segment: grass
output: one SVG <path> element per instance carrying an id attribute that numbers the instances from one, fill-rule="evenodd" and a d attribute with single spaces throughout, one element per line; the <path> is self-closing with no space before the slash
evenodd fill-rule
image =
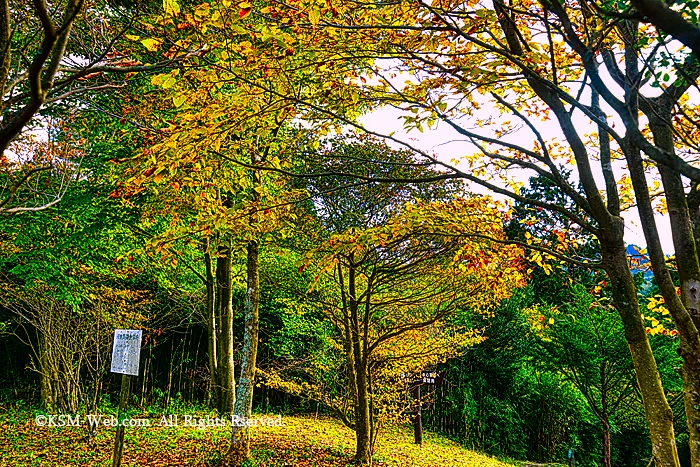
<path id="1" fill-rule="evenodd" d="M 55 427 L 37 426 L 34 420 L 35 413 L 29 411 L 3 410 L 0 406 L 0 466 L 110 466 L 115 428 L 99 427 L 96 437 L 88 440 L 86 427 L 63 426 Z M 250 467 L 330 467 L 351 466 L 355 434 L 336 420 L 301 416 L 283 417 L 284 426 L 267 426 L 252 429 L 252 458 L 248 463 Z M 230 432 L 228 427 L 208 427 L 204 429 L 184 425 L 181 419 L 179 427 L 160 426 L 160 417 L 133 414 L 134 418 L 149 418 L 152 426 L 126 428 L 123 467 L 150 466 L 215 466 L 228 445 Z M 513 465 L 470 451 L 447 439 L 431 433 L 424 433 L 423 447 L 413 445 L 411 428 L 395 427 L 384 431 L 378 442 L 374 465 L 385 467 L 413 466 L 418 467 L 505 467 Z"/>

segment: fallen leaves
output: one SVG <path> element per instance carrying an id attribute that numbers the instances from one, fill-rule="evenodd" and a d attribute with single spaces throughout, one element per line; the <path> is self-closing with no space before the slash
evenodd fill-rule
<path id="1" fill-rule="evenodd" d="M 46 466 L 110 466 L 114 435 L 114 430 L 101 428 L 94 439 L 88 439 L 85 427 L 39 427 L 34 424 L 31 411 L 3 414 L 0 418 L 0 465 Z M 344 467 L 352 462 L 355 441 L 353 433 L 337 420 L 295 416 L 282 418 L 286 426 L 267 426 L 254 429 L 251 434 L 253 457 L 250 466 L 282 467 L 287 466 L 310 467 Z M 229 427 L 210 427 L 204 430 L 182 426 L 177 427 L 159 426 L 159 417 L 154 417 L 151 427 L 130 428 L 126 430 L 123 467 L 136 467 L 215 466 L 228 446 L 230 434 Z M 380 435 L 374 465 L 390 467 L 414 466 L 419 467 L 459 466 L 464 467 L 506 467 L 510 465 L 466 449 L 454 442 L 431 433 L 425 433 L 423 447 L 414 445 L 411 427 L 394 427 L 384 430 Z"/>

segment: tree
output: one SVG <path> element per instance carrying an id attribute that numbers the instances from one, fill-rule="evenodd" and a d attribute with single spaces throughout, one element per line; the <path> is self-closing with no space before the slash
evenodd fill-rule
<path id="1" fill-rule="evenodd" d="M 671 410 L 664 393 L 637 300 L 637 293 L 625 252 L 623 213 L 635 204 L 641 217 L 654 271 L 681 335 L 680 350 L 684 358 L 686 410 L 694 460 L 700 457 L 700 417 L 695 413 L 700 342 L 696 323 L 698 262 L 690 212 L 694 212 L 700 170 L 693 161 L 697 108 L 686 96 L 698 76 L 693 56 L 686 59 L 664 52 L 665 43 L 633 20 L 612 20 L 590 8 L 586 2 L 495 3 L 491 7 L 447 1 L 430 4 L 421 2 L 324 9 L 319 18 L 310 7 L 307 23 L 297 25 L 334 41 L 337 60 L 351 61 L 359 54 L 395 59 L 390 65 L 371 63 L 356 68 L 353 78 L 335 84 L 323 105 L 306 95 L 277 95 L 354 126 L 359 125 L 325 103 L 352 93 L 368 106 L 388 103 L 404 111 L 406 126 L 420 129 L 441 122 L 451 127 L 477 150 L 467 158 L 469 169 L 447 163 L 405 141 L 405 145 L 448 173 L 534 207 L 562 214 L 598 239 L 601 249 L 600 258 L 579 257 L 572 242 L 530 242 L 533 260 L 548 258 L 605 270 L 611 282 L 613 301 L 622 321 L 645 406 L 656 465 L 678 466 Z M 682 294 L 678 297 L 659 241 L 654 216 L 655 191 L 647 185 L 645 171 L 660 175 L 665 198 L 670 208 Z M 511 172 L 515 168 L 534 172 L 553 181 L 588 217 L 583 218 L 565 207 L 522 196 Z M 558 137 L 546 137 L 538 120 L 555 118 Z M 581 195 L 562 175 L 568 165 L 584 191 Z M 480 119 L 477 110 L 487 104 L 493 111 L 490 119 Z M 397 72 L 413 77 L 403 85 L 392 78 Z M 617 119 L 627 132 L 622 136 L 613 126 Z M 602 67 L 617 84 L 601 78 Z M 639 110 L 650 120 L 648 129 L 639 117 Z M 530 133 L 532 144 L 520 136 Z M 476 128 L 464 123 L 470 117 Z"/>
<path id="2" fill-rule="evenodd" d="M 206 285 L 210 343 L 210 365 L 220 412 L 231 413 L 243 419 L 251 418 L 255 379 L 259 326 L 259 252 L 270 238 L 285 236 L 295 220 L 293 205 L 302 192 L 286 186 L 282 177 L 271 175 L 263 177 L 256 165 L 271 163 L 279 167 L 305 133 L 291 129 L 289 112 L 266 93 L 253 93 L 247 86 L 225 87 L 216 85 L 224 70 L 189 70 L 185 80 L 179 80 L 179 71 L 153 76 L 152 84 L 162 89 L 171 99 L 150 104 L 165 108 L 165 113 L 173 116 L 153 138 L 151 143 L 126 171 L 126 179 L 118 195 L 127 196 L 150 191 L 158 197 L 153 215 L 168 215 L 172 228 L 150 240 L 155 250 L 169 255 L 194 238 L 204 247 L 205 272 L 199 275 Z M 243 340 L 238 385 L 234 377 L 233 291 L 238 286 L 233 277 L 236 254 L 243 244 L 246 250 Z M 223 461 L 236 466 L 249 456 L 248 432 L 245 427 L 232 426 L 232 444 Z M 234 112 L 239 119 L 228 120 L 226 111 Z M 163 125 L 160 114 L 151 126 Z M 227 58 L 227 51 L 223 48 L 214 51 Z M 191 82 L 202 85 L 191 88 Z"/>
<path id="3" fill-rule="evenodd" d="M 358 213 L 349 216 L 354 200 L 327 220 L 332 233 L 320 247 L 309 253 L 308 265 L 300 268 L 315 276 L 310 298 L 335 328 L 339 351 L 343 357 L 342 370 L 335 370 L 344 390 L 329 393 L 317 387 L 324 379 L 317 377 L 311 384 L 292 385 L 279 375 L 267 374 L 266 381 L 307 397 L 317 398 L 332 409 L 356 434 L 356 462 L 364 464 L 370 461 L 379 418 L 385 417 L 391 404 L 406 389 L 399 373 L 415 372 L 440 362 L 474 340 L 474 335 L 454 318 L 457 313 L 484 312 L 521 282 L 517 264 L 518 248 L 494 247 L 481 239 L 480 235 L 500 235 L 501 215 L 496 204 L 486 198 L 472 197 L 443 202 L 419 202 L 406 205 L 386 220 L 366 229 L 350 227 L 346 230 L 333 230 L 349 218 L 357 222 Z M 381 207 L 387 199 L 374 196 Z"/>
<path id="4" fill-rule="evenodd" d="M 48 409 L 75 412 L 81 404 L 95 411 L 99 398 L 107 364 L 110 341 L 114 327 L 144 326 L 151 310 L 150 305 L 155 294 L 153 280 L 162 279 L 163 268 L 147 264 L 129 251 L 140 242 L 132 230 L 139 222 L 134 210 L 124 208 L 107 196 L 112 187 L 108 180 L 105 159 L 124 151 L 124 147 L 118 144 L 106 145 L 96 137 L 83 150 L 90 156 L 83 167 L 81 179 L 75 182 L 60 204 L 50 210 L 33 213 L 31 219 L 26 216 L 3 217 L 0 227 L 0 238 L 3 254 L 0 258 L 0 294 L 12 320 L 13 335 L 28 347 L 33 357 L 32 367 L 38 376 L 41 389 L 41 404 Z"/>
<path id="5" fill-rule="evenodd" d="M 628 352 L 621 323 L 611 312 L 615 311 L 599 303 L 580 286 L 575 286 L 573 293 L 574 301 L 559 310 L 544 314 L 549 316 L 549 323 L 532 323 L 541 328 L 538 349 L 543 352 L 542 363 L 553 370 L 561 372 L 576 388 L 583 395 L 591 410 L 602 426 L 603 440 L 602 464 L 606 467 L 612 467 L 611 442 L 611 421 L 621 411 L 626 411 L 636 391 L 634 369 Z"/>
<path id="6" fill-rule="evenodd" d="M 172 18 L 178 15 L 181 7 L 173 0 L 163 14 L 155 14 L 147 3 L 117 4 L 105 2 L 87 4 L 82 0 L 69 0 L 51 6 L 43 0 L 32 1 L 28 4 L 14 0 L 4 0 L 0 5 L 0 148 L 1 157 L 0 174 L 3 179 L 3 198 L 0 202 L 0 213 L 11 213 L 47 209 L 59 202 L 76 170 L 67 169 L 68 161 L 42 146 L 41 135 L 53 130 L 45 124 L 51 116 L 69 121 L 72 112 L 86 102 L 80 99 L 124 87 L 128 78 L 135 74 L 179 66 L 187 59 L 203 52 L 174 47 L 177 40 Z M 57 172 L 64 180 L 57 189 L 44 189 L 40 192 L 50 196 L 33 203 L 8 204 L 23 190 L 25 184 L 44 183 L 46 172 Z M 165 55 L 166 59 L 153 59 L 153 54 L 166 42 L 175 48 Z M 131 50 L 135 38 L 147 50 Z M 135 35 L 141 30 L 151 31 L 144 40 Z M 28 158 L 26 152 L 37 154 Z M 70 163 L 74 165 L 80 162 L 74 159 Z"/>
<path id="7" fill-rule="evenodd" d="M 158 144 L 144 150 L 140 175 L 134 172 L 127 182 L 131 193 L 141 190 L 140 186 L 150 178 L 157 184 L 166 179 L 177 193 L 167 204 L 178 209 L 188 206 L 195 208 L 195 219 L 155 241 L 157 249 L 166 250 L 181 235 L 218 235 L 221 247 L 217 250 L 217 268 L 207 266 L 205 281 L 208 285 L 208 307 L 215 303 L 223 322 L 217 328 L 222 341 L 217 352 L 217 371 L 227 380 L 225 393 L 233 393 L 233 364 L 229 342 L 230 294 L 215 296 L 212 280 L 216 274 L 219 286 L 231 274 L 226 271 L 237 242 L 245 242 L 247 259 L 247 292 L 241 371 L 233 413 L 246 419 L 251 414 L 258 335 L 259 253 L 267 235 L 292 221 L 291 206 L 301 193 L 286 190 L 278 177 L 265 184 L 258 166 L 283 167 L 293 163 L 300 142 L 313 138 L 315 130 L 324 132 L 331 125 L 323 120 L 314 128 L 300 128 L 294 121 L 298 111 L 287 102 L 279 100 L 273 92 L 261 91 L 255 83 L 262 82 L 286 93 L 317 92 L 323 85 L 315 81 L 314 70 L 298 66 L 297 54 L 312 57 L 316 52 L 291 48 L 292 35 L 278 28 L 262 28 L 263 35 L 247 27 L 243 21 L 250 12 L 250 8 L 232 9 L 225 2 L 196 5 L 193 16 L 184 18 L 192 33 L 184 40 L 188 43 L 213 42 L 214 46 L 201 59 L 204 67 L 182 73 L 178 70 L 154 76 L 151 83 L 163 89 L 168 98 L 155 105 L 167 107 L 173 118 L 166 122 L 160 121 L 151 126 L 158 128 Z M 239 426 L 232 429 L 232 444 L 224 462 L 236 465 L 248 456 L 247 436 L 239 436 Z M 206 264 L 212 264 L 214 238 L 202 240 L 210 245 Z M 322 68 L 342 76 L 344 68 L 318 64 Z M 199 190 L 204 192 L 202 199 L 191 200 L 188 195 Z M 258 49 L 267 57 L 254 61 L 253 54 Z M 201 173 L 191 176 L 182 173 L 191 169 Z M 314 118 L 307 111 L 304 118 Z M 348 107 L 348 114 L 357 111 Z"/>
<path id="8" fill-rule="evenodd" d="M 636 9 L 636 13 L 633 17 L 643 23 L 651 23 L 659 30 L 677 40 L 687 47 L 691 49 L 696 58 L 700 57 L 700 29 L 697 24 L 697 16 L 694 10 L 698 7 L 692 2 L 680 2 L 684 9 L 683 13 L 677 11 L 671 8 L 670 5 L 658 0 L 635 0 L 630 2 L 632 6 Z M 628 16 L 623 11 L 621 15 L 616 15 L 612 12 L 611 16 Z M 682 15 L 686 12 L 686 16 Z"/>

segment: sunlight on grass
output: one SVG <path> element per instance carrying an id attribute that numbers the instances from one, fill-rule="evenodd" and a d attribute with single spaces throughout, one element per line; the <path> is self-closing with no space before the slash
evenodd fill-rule
<path id="1" fill-rule="evenodd" d="M 40 427 L 35 425 L 32 412 L 0 414 L 0 466 L 110 466 L 114 434 L 114 428 L 100 428 L 95 438 L 89 441 L 85 427 Z M 284 426 L 265 426 L 251 430 L 253 457 L 248 463 L 249 467 L 319 466 L 346 466 L 351 464 L 355 440 L 353 432 L 336 420 L 298 416 L 283 417 Z M 201 430 L 190 426 L 165 427 L 159 426 L 160 417 L 151 418 L 152 427 L 126 428 L 123 467 L 152 466 L 215 466 L 228 445 L 229 429 L 225 427 L 210 427 Z M 426 433 L 423 447 L 413 445 L 411 428 L 396 427 L 384 431 L 380 436 L 374 465 L 392 467 L 415 466 L 496 467 L 513 465 L 468 450 L 449 440 L 434 434 Z"/>

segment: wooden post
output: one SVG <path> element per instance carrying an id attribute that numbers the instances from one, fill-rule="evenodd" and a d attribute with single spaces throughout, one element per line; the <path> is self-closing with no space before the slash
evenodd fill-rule
<path id="1" fill-rule="evenodd" d="M 415 408 L 414 429 L 414 438 L 415 444 L 422 445 L 423 430 L 422 427 L 421 400 L 421 396 L 420 383 L 418 383 L 414 389 Z"/>
<path id="2" fill-rule="evenodd" d="M 118 424 L 116 433 L 114 446 L 112 467 L 120 467 L 123 449 L 124 433 L 124 428 L 123 423 L 130 394 L 131 376 L 126 374 L 122 374 L 120 401 L 118 412 Z"/>

